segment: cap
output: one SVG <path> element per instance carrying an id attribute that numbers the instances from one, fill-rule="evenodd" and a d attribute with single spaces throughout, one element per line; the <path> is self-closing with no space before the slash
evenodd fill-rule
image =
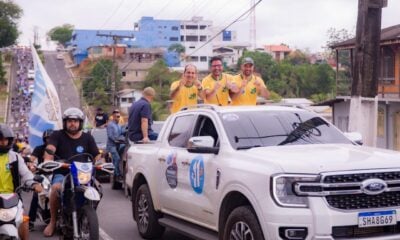
<path id="1" fill-rule="evenodd" d="M 103 108 L 99 107 L 98 106 L 97 111 L 102 111 L 102 109 Z"/>
<path id="2" fill-rule="evenodd" d="M 112 114 L 116 113 L 120 113 L 121 112 L 117 109 L 116 109 L 114 110 L 113 110 Z"/>
<path id="3" fill-rule="evenodd" d="M 242 65 L 246 64 L 250 64 L 254 65 L 254 63 L 253 59 L 249 57 L 245 57 L 242 63 Z"/>

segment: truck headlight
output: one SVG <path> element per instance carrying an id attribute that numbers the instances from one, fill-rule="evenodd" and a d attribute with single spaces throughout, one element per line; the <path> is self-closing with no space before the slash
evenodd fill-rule
<path id="1" fill-rule="evenodd" d="M 91 179 L 91 174 L 92 173 L 88 172 L 79 171 L 78 174 L 78 180 L 80 184 L 87 184 Z"/>
<path id="2" fill-rule="evenodd" d="M 9 222 L 15 219 L 17 214 L 18 208 L 16 207 L 12 207 L 14 208 L 4 209 L 0 209 L 0 221 L 5 222 Z"/>
<path id="3" fill-rule="evenodd" d="M 297 182 L 316 182 L 319 175 L 312 175 L 290 174 L 283 174 L 279 175 L 272 176 L 272 194 L 274 199 L 278 205 L 285 207 L 291 207 L 308 208 L 308 198 L 303 196 L 299 196 L 295 194 L 294 189 L 294 184 Z"/>

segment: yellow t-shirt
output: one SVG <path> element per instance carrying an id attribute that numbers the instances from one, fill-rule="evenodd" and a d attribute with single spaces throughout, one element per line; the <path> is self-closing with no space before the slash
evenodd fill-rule
<path id="1" fill-rule="evenodd" d="M 260 78 L 256 76 L 252 75 L 250 80 L 240 94 L 240 95 L 235 98 L 232 99 L 232 105 L 256 105 L 257 99 L 257 97 L 259 93 L 259 91 L 254 84 L 255 80 L 258 79 L 261 83 L 262 86 L 265 87 L 265 85 L 264 81 Z M 240 88 L 242 87 L 242 83 L 243 79 L 241 74 L 237 74 L 239 75 L 234 76 L 232 82 L 234 83 Z"/>
<path id="2" fill-rule="evenodd" d="M 214 104 L 224 106 L 228 105 L 229 99 L 229 90 L 227 86 L 227 82 L 232 80 L 232 76 L 228 74 L 222 73 L 221 79 L 217 80 L 220 82 L 221 86 L 217 91 L 217 92 L 211 99 L 207 100 L 207 98 L 204 98 L 204 103 L 209 104 Z M 204 91 L 207 90 L 213 90 L 217 81 L 213 78 L 211 74 L 207 75 L 202 81 L 202 87 Z"/>
<path id="3" fill-rule="evenodd" d="M 197 86 L 193 85 L 189 87 L 184 86 L 180 87 L 174 99 L 172 99 L 173 101 L 171 108 L 171 113 L 173 113 L 177 112 L 183 107 L 197 104 L 198 96 L 198 91 Z M 175 90 L 179 85 L 180 81 L 180 80 L 176 81 L 171 84 L 170 91 L 171 91 Z"/>
<path id="4" fill-rule="evenodd" d="M 8 154 L 0 154 L 0 193 L 12 193 L 14 192 L 14 188 L 12 176 L 10 169 L 9 164 Z"/>

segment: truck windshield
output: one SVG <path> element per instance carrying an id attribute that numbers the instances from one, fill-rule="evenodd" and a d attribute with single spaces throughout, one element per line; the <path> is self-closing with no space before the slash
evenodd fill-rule
<path id="1" fill-rule="evenodd" d="M 338 130 L 333 126 L 318 116 L 314 113 L 305 111 L 250 111 L 246 112 L 226 113 L 222 114 L 222 120 L 230 142 L 235 149 L 247 149 L 255 147 L 276 146 L 282 145 L 317 144 L 342 143 L 351 144 L 352 142 L 348 139 Z"/>

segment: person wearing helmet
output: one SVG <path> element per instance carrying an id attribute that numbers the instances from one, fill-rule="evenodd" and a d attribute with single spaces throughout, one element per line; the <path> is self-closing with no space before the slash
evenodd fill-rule
<path id="1" fill-rule="evenodd" d="M 45 152 L 45 148 L 47 145 L 48 140 L 49 136 L 53 133 L 53 129 L 48 129 L 43 132 L 42 138 L 43 140 L 43 144 L 36 147 L 35 148 L 32 153 L 30 157 L 30 163 L 28 163 L 28 166 L 32 166 L 30 168 L 31 171 L 35 171 L 35 167 L 34 166 L 43 162 L 44 152 Z M 38 194 L 34 193 L 32 197 L 29 212 L 29 229 L 31 232 L 34 228 L 34 223 L 36 219 L 36 214 L 38 206 Z"/>
<path id="2" fill-rule="evenodd" d="M 30 182 L 27 180 L 33 180 L 33 174 L 29 170 L 26 165 L 22 157 L 17 153 L 11 150 L 13 144 L 14 138 L 14 133 L 8 125 L 4 124 L 0 124 L 0 193 L 13 193 L 17 187 L 23 183 Z M 29 239 L 28 222 L 23 221 L 19 228 L 19 234 L 22 239 Z M 41 184 L 32 181 L 31 187 L 37 192 L 41 192 L 42 188 Z"/>
<path id="3" fill-rule="evenodd" d="M 93 156 L 96 162 L 100 157 L 99 151 L 93 137 L 88 133 L 82 131 L 83 127 L 84 115 L 80 109 L 72 107 L 65 110 L 62 117 L 63 125 L 63 129 L 54 131 L 49 137 L 47 147 L 46 145 L 44 156 L 44 161 L 52 161 L 55 157 L 59 159 L 66 160 L 77 154 L 87 153 Z M 47 237 L 52 236 L 54 233 L 56 225 L 57 214 L 59 205 L 59 198 L 58 193 L 61 188 L 61 184 L 65 176 L 68 172 L 63 169 L 59 169 L 53 172 L 53 175 L 51 192 L 49 197 L 50 201 L 50 210 L 51 218 L 50 222 L 44 230 L 43 234 Z"/>

